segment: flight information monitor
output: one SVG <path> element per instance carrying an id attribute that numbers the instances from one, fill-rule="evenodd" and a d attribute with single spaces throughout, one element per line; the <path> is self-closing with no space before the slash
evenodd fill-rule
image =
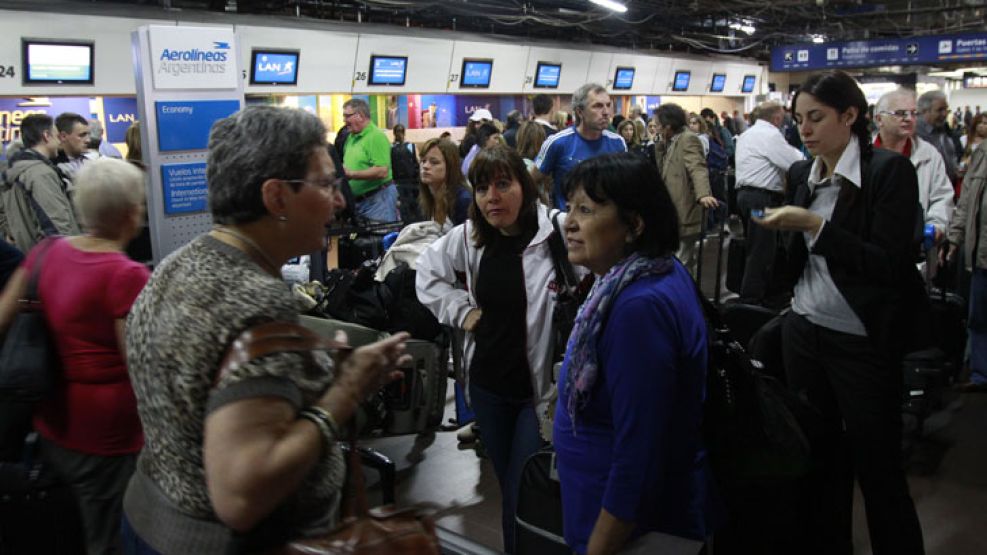
<path id="1" fill-rule="evenodd" d="M 615 90 L 628 90 L 632 88 L 635 74 L 635 68 L 631 67 L 618 67 L 616 70 L 614 79 L 613 88 Z"/>
<path id="2" fill-rule="evenodd" d="M 38 84 L 50 85 L 55 84 L 94 84 L 94 44 L 90 42 L 78 42 L 22 39 L 23 85 Z"/>
<path id="3" fill-rule="evenodd" d="M 460 87 L 465 88 L 487 88 L 490 86 L 493 60 L 465 59 L 464 58 L 460 78 Z"/>
<path id="4" fill-rule="evenodd" d="M 672 91 L 681 92 L 687 91 L 689 87 L 691 76 L 691 71 L 676 71 L 673 82 Z"/>
<path id="5" fill-rule="evenodd" d="M 251 74 L 250 83 L 256 85 L 297 85 L 299 55 L 299 51 L 271 50 L 256 50 L 252 50 Z"/>
<path id="6" fill-rule="evenodd" d="M 371 56 L 369 81 L 369 85 L 388 86 L 402 86 L 405 84 L 408 58 L 399 56 L 375 56 Z"/>
<path id="7" fill-rule="evenodd" d="M 724 74 L 713 74 L 713 75 L 710 87 L 710 92 L 723 92 L 725 87 L 726 75 Z"/>
<path id="8" fill-rule="evenodd" d="M 746 75 L 743 80 L 742 89 L 742 93 L 750 93 L 754 91 L 756 80 L 756 75 Z"/>
<path id="9" fill-rule="evenodd" d="M 561 70 L 561 64 L 548 63 L 544 62 L 538 62 L 536 72 L 534 83 L 534 87 L 539 88 L 558 88 L 560 80 Z"/>

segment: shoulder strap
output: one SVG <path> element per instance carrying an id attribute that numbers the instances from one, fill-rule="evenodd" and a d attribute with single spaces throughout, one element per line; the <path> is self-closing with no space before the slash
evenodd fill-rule
<path id="1" fill-rule="evenodd" d="M 24 193 L 37 219 L 41 230 L 44 236 L 47 237 L 58 235 L 58 231 L 49 217 L 40 205 L 35 199 L 32 192 L 28 190 L 25 184 L 21 180 L 19 175 L 14 182 L 14 186 L 19 186 Z"/>
<path id="2" fill-rule="evenodd" d="M 578 283 L 573 266 L 568 259 L 567 250 L 564 243 L 560 227 L 558 223 L 558 216 L 562 212 L 557 210 L 551 210 L 549 216 L 554 230 L 548 239 L 549 248 L 557 277 L 568 290 L 573 290 L 577 287 Z"/>
<path id="3" fill-rule="evenodd" d="M 38 285 L 40 277 L 40 273 L 43 265 L 43 261 L 48 250 L 55 242 L 55 237 L 49 237 L 41 242 L 38 247 L 38 251 L 31 268 L 25 297 L 25 301 L 30 304 L 39 302 L 38 289 Z"/>

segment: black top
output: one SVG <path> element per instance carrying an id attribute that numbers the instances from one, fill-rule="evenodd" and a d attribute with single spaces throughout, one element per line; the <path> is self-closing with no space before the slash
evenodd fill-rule
<path id="1" fill-rule="evenodd" d="M 917 174 L 909 159 L 895 152 L 877 148 L 870 157 L 861 159 L 861 187 L 843 184 L 832 215 L 814 243 L 811 253 L 825 257 L 834 284 L 863 323 L 873 346 L 893 356 L 899 356 L 906 348 L 917 350 L 924 347 L 931 336 L 927 327 L 930 318 L 929 305 L 920 276 L 913 262 L 915 214 L 919 207 Z M 802 233 L 790 233 L 787 243 L 788 257 L 783 269 L 785 281 L 793 286 L 801 276 L 810 254 Z M 810 160 L 795 163 L 788 171 L 789 195 L 788 203 L 807 208 L 812 201 L 807 182 L 812 164 Z"/>
<path id="2" fill-rule="evenodd" d="M 4 287 L 12 274 L 19 266 L 24 258 L 23 254 L 14 246 L 1 239 L 0 240 L 0 290 Z"/>
<path id="3" fill-rule="evenodd" d="M 533 396 L 532 378 L 526 353 L 527 341 L 526 324 L 527 302 L 521 254 L 531 239 L 530 235 L 514 237 L 501 236 L 486 247 L 482 256 L 476 283 L 476 298 L 483 313 L 474 332 L 475 348 L 470 369 L 470 379 L 477 385 L 493 393 L 515 399 L 527 399 Z"/>

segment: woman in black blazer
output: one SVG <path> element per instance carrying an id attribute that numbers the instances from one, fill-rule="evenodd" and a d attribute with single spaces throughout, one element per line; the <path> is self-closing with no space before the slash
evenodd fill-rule
<path id="1" fill-rule="evenodd" d="M 804 144 L 816 159 L 792 165 L 788 177 L 790 201 L 788 206 L 765 210 L 764 218 L 754 220 L 768 228 L 789 232 L 787 275 L 795 290 L 792 309 L 783 323 L 784 357 L 789 386 L 822 412 L 828 425 L 814 447 L 817 463 L 805 501 L 804 553 L 852 554 L 851 517 L 854 475 L 859 482 L 864 498 L 873 554 L 923 554 L 922 533 L 902 468 L 901 444 L 902 356 L 906 345 L 914 350 L 928 304 L 913 258 L 918 189 L 916 172 L 908 159 L 893 152 L 872 148 L 865 118 L 866 99 L 852 78 L 841 71 L 813 75 L 793 98 L 793 109 Z"/>

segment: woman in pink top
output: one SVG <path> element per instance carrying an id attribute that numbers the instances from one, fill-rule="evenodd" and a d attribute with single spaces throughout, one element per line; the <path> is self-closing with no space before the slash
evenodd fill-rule
<path id="1" fill-rule="evenodd" d="M 115 552 L 118 543 L 122 496 L 144 441 L 135 399 L 128 377 L 124 349 L 124 322 L 132 304 L 149 278 L 149 270 L 122 254 L 128 243 L 140 232 L 144 216 L 144 179 L 141 171 L 126 162 L 105 158 L 87 164 L 77 177 L 73 204 L 88 234 L 72 237 L 58 237 L 45 240 L 29 253 L 23 266 L 16 271 L 0 297 L 0 332 L 5 332 L 16 313 L 16 300 L 24 295 L 29 272 L 41 250 L 45 249 L 38 287 L 46 318 L 62 362 L 62 375 L 51 395 L 37 406 L 33 425 L 41 437 L 42 458 L 61 479 L 72 487 L 77 497 L 85 530 L 88 554 Z"/>

